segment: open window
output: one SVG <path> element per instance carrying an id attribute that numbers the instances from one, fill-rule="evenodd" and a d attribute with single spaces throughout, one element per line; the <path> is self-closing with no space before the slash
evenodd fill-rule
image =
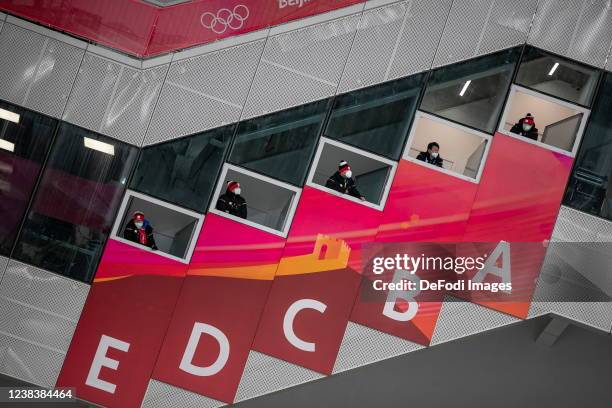
<path id="1" fill-rule="evenodd" d="M 574 156 L 578 148 L 589 113 L 588 109 L 515 85 L 513 85 L 499 128 L 502 133 L 544 146 L 549 149 Z M 532 116 L 533 123 L 531 128 L 527 132 L 523 126 L 523 122 L 528 113 Z"/>
<path id="2" fill-rule="evenodd" d="M 197 238 L 203 222 L 204 216 L 199 214 L 137 192 L 128 190 L 123 201 L 113 229 L 112 239 L 134 246 L 183 263 L 189 263 L 192 254 L 196 244 Z M 133 220 L 136 212 L 142 213 L 145 219 L 143 232 L 149 237 L 142 237 L 146 242 L 139 241 L 140 235 L 133 233 Z"/>
<path id="3" fill-rule="evenodd" d="M 308 178 L 307 185 L 373 208 L 380 210 L 384 208 L 387 197 L 396 168 L 396 162 L 330 139 L 322 137 Z M 350 168 L 355 189 L 345 183 L 341 186 L 338 181 L 343 182 L 340 173 L 340 162 L 345 162 Z M 344 190 L 342 186 L 346 186 Z"/>
<path id="4" fill-rule="evenodd" d="M 490 145 L 491 136 L 446 120 L 421 112 L 417 112 L 409 137 L 404 155 L 404 159 L 411 161 L 454 176 L 474 182 L 479 182 Z M 438 153 L 437 158 L 430 153 Z"/>
<path id="5" fill-rule="evenodd" d="M 599 70 L 582 64 L 553 55 L 532 47 L 527 47 L 522 57 L 515 81 L 519 85 L 584 106 L 591 106 L 600 76 Z"/>
<path id="6" fill-rule="evenodd" d="M 287 236 L 299 199 L 301 189 L 296 187 L 231 164 L 225 164 L 220 177 L 209 211 L 213 213 L 282 237 Z M 241 189 L 237 195 L 234 187 Z M 237 182 L 238 186 L 230 182 Z"/>

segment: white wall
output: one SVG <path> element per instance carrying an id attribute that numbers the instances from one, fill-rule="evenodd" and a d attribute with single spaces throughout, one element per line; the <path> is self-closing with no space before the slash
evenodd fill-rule
<path id="1" fill-rule="evenodd" d="M 534 116 L 536 126 L 540 134 L 542 134 L 546 126 L 579 113 L 577 110 L 571 109 L 564 106 L 553 103 L 541 98 L 527 94 L 518 90 L 512 97 L 511 105 L 507 107 L 507 114 L 505 118 L 504 129 L 509 130 L 513 124 L 522 118 L 529 112 Z"/>

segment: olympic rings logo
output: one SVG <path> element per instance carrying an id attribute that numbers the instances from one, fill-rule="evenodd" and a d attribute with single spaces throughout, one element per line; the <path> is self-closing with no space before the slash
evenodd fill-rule
<path id="1" fill-rule="evenodd" d="M 246 20 L 249 18 L 250 12 L 247 6 L 241 4 L 234 6 L 233 10 L 226 8 L 219 9 L 215 14 L 211 12 L 206 12 L 202 14 L 200 19 L 202 26 L 213 31 L 215 34 L 224 34 L 228 29 L 237 30 L 243 28 Z"/>

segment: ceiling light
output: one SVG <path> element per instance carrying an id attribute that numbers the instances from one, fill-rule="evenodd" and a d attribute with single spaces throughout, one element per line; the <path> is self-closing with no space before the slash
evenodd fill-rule
<path id="1" fill-rule="evenodd" d="M 0 139 L 0 149 L 3 149 L 12 152 L 14 152 L 14 144 L 3 139 Z"/>
<path id="2" fill-rule="evenodd" d="M 85 147 L 89 148 L 105 153 L 105 154 L 114 155 L 114 146 L 110 144 L 106 143 L 93 139 L 85 137 L 84 138 L 84 143 Z"/>
<path id="3" fill-rule="evenodd" d="M 464 95 L 467 89 L 471 83 L 471 80 L 467 80 L 469 81 L 466 81 L 459 95 L 462 96 Z"/>
<path id="4" fill-rule="evenodd" d="M 20 115 L 16 113 L 0 108 L 0 119 L 2 119 L 10 121 L 15 123 L 19 123 L 20 117 Z"/>
<path id="5" fill-rule="evenodd" d="M 552 76 L 555 72 L 559 65 L 559 64 L 560 63 L 556 62 L 551 69 L 548 74 L 550 76 Z"/>

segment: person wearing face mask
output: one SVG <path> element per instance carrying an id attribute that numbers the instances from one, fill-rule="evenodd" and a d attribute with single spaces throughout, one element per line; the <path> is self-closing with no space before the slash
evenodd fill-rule
<path id="1" fill-rule="evenodd" d="M 356 186 L 356 180 L 352 176 L 352 172 L 350 167 L 346 161 L 342 160 L 339 164 L 339 169 L 333 175 L 329 177 L 326 183 L 326 187 L 334 190 L 343 194 L 348 194 L 365 202 L 365 197 L 360 193 Z"/>
<path id="2" fill-rule="evenodd" d="M 527 113 L 525 117 L 520 119 L 511 129 L 510 132 L 524 136 L 529 138 L 533 140 L 538 140 L 538 130 L 535 126 L 534 118 L 531 113 Z"/>
<path id="3" fill-rule="evenodd" d="M 145 217 L 144 213 L 137 211 L 133 215 L 132 219 L 128 222 L 124 230 L 124 238 L 128 240 L 148 247 L 154 250 L 157 250 L 157 248 L 153 234 L 153 229 L 149 222 Z"/>
<path id="4" fill-rule="evenodd" d="M 223 212 L 245 219 L 247 218 L 247 207 L 246 200 L 241 195 L 241 191 L 240 184 L 235 181 L 229 181 L 227 184 L 227 188 L 225 193 L 219 197 L 216 205 L 216 209 Z"/>
<path id="5" fill-rule="evenodd" d="M 416 159 L 439 167 L 443 167 L 443 160 L 439 154 L 439 144 L 435 142 L 430 142 L 427 146 L 427 151 L 421 152 L 417 155 Z"/>

